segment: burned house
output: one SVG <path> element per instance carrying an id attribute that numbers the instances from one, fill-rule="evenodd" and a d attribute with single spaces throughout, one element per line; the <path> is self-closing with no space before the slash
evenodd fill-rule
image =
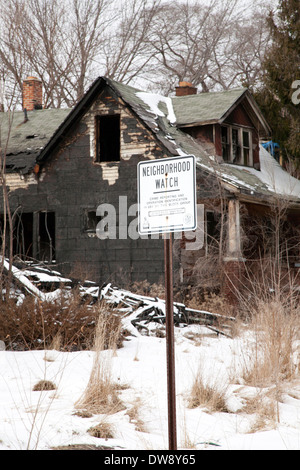
<path id="1" fill-rule="evenodd" d="M 53 264 L 64 274 L 83 277 L 102 283 L 112 280 L 125 285 L 137 280 L 160 281 L 164 271 L 163 240 L 159 237 L 139 236 L 136 231 L 129 237 L 128 227 L 137 220 L 137 164 L 142 160 L 188 155 L 195 155 L 197 163 L 197 200 L 202 233 L 184 234 L 174 244 L 175 272 L 179 282 L 198 282 L 200 272 L 209 256 L 215 256 L 210 264 L 212 277 L 220 274 L 214 263 L 218 260 L 229 274 L 238 274 L 248 260 L 258 255 L 259 237 L 252 222 L 255 217 L 272 217 L 272 209 L 278 198 L 287 202 L 286 219 L 297 225 L 300 213 L 300 182 L 290 176 L 260 144 L 261 140 L 269 138 L 271 131 L 249 91 L 241 88 L 220 92 L 198 94 L 191 84 L 182 81 L 176 89 L 176 95 L 169 98 L 147 92 L 101 77 L 96 80 L 78 104 L 72 109 L 43 109 L 41 83 L 32 76 L 24 82 L 23 110 L 12 113 L 0 113 L 1 142 L 2 154 L 5 158 L 9 205 L 14 224 L 13 239 L 14 255 L 27 260 L 34 259 Z M 4 226 L 5 206 L 1 193 L 0 208 L 0 229 Z M 111 208 L 113 214 L 110 228 L 106 216 Z M 104 229 L 99 237 L 97 226 Z"/>

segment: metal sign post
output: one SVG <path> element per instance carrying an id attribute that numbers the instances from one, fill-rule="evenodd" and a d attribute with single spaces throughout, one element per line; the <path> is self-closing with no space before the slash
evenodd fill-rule
<path id="1" fill-rule="evenodd" d="M 177 450 L 176 411 L 175 366 L 174 327 L 173 281 L 172 233 L 195 230 L 197 226 L 196 193 L 195 158 L 192 154 L 187 156 L 143 161 L 138 164 L 138 196 L 139 218 L 139 234 L 144 235 L 155 234 L 159 233 L 164 234 L 164 253 L 165 289 L 167 368 L 168 415 L 169 450 Z"/>
<path id="2" fill-rule="evenodd" d="M 165 273 L 165 297 L 166 319 L 166 335 L 167 357 L 167 372 L 168 406 L 168 421 L 169 443 L 169 450 L 177 450 L 176 412 L 176 402 L 175 379 L 175 362 L 174 339 L 173 291 L 173 266 L 172 243 L 172 234 L 166 234 L 164 238 Z"/>

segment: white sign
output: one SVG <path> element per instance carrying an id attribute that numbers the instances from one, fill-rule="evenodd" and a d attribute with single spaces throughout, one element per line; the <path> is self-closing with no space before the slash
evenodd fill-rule
<path id="1" fill-rule="evenodd" d="M 143 235 L 155 233 L 166 233 L 170 232 L 196 230 L 197 224 L 196 197 L 196 173 L 195 158 L 192 154 L 188 156 L 167 158 L 156 160 L 149 160 L 138 163 L 138 195 L 139 217 L 139 233 Z"/>

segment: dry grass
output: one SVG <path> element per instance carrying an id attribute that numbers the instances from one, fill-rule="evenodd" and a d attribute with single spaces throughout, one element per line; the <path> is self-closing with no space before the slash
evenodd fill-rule
<path id="1" fill-rule="evenodd" d="M 227 412 L 226 401 L 225 402 L 226 390 L 227 387 L 221 387 L 214 384 L 209 384 L 204 380 L 201 372 L 198 372 L 192 385 L 188 399 L 188 404 L 189 408 L 203 407 L 207 408 L 211 412 Z"/>
<path id="2" fill-rule="evenodd" d="M 114 438 L 114 430 L 111 424 L 108 423 L 104 421 L 97 425 L 90 428 L 89 428 L 87 432 L 92 436 L 97 438 L 101 438 L 106 440 L 109 439 Z"/>
<path id="3" fill-rule="evenodd" d="M 79 292 L 75 289 L 71 291 L 62 291 L 61 295 L 53 302 L 42 302 L 30 295 L 26 296 L 22 303 L 18 304 L 11 298 L 4 302 L 0 302 L 0 340 L 4 341 L 7 349 L 26 350 L 40 349 L 71 350 L 80 350 L 91 349 L 93 346 L 98 316 L 100 311 L 104 309 L 111 314 L 111 330 L 116 329 L 119 335 L 116 347 L 121 347 L 123 339 L 120 328 L 120 318 L 116 316 L 109 305 L 102 305 L 98 303 L 91 305 L 90 299 L 83 299 Z"/>
<path id="4" fill-rule="evenodd" d="M 129 417 L 130 423 L 134 423 L 136 431 L 141 432 L 147 432 L 144 423 L 140 417 L 140 408 L 142 403 L 140 398 L 137 398 L 135 402 L 130 409 L 128 409 L 126 413 Z"/>
<path id="5" fill-rule="evenodd" d="M 65 350 L 76 349 L 88 349 L 93 343 L 93 338 L 97 316 L 97 312 L 96 308 L 91 308 L 88 302 L 83 300 L 77 291 L 75 290 L 67 295 L 62 294 L 55 302 L 42 302 L 31 296 L 26 296 L 22 303 L 16 304 L 15 299 L 9 299 L 4 302 L 0 302 L 0 338 L 4 340 L 8 349 L 47 349 L 58 346 Z"/>
<path id="6" fill-rule="evenodd" d="M 47 391 L 56 390 L 56 385 L 51 381 L 45 380 L 41 380 L 36 384 L 34 385 L 33 390 L 34 391 Z"/>
<path id="7" fill-rule="evenodd" d="M 273 299 L 267 300 L 263 299 L 256 302 L 252 309 L 252 318 L 249 324 L 249 328 L 254 332 L 255 341 L 252 345 L 251 361 L 247 361 L 244 368 L 243 377 L 244 381 L 249 385 L 262 387 L 266 387 L 286 381 L 292 380 L 299 371 L 299 359 L 295 360 L 296 356 L 300 330 L 300 311 L 297 306 L 293 309 L 287 309 L 284 303 L 278 299 Z"/>
<path id="8" fill-rule="evenodd" d="M 278 405 L 277 397 L 273 394 L 275 394 L 275 389 L 271 393 L 266 393 L 258 389 L 258 393 L 253 397 L 246 400 L 246 405 L 242 408 L 243 413 L 251 414 L 255 418 L 248 433 L 253 433 L 269 429 L 275 428 L 276 424 L 279 420 L 278 413 Z"/>
<path id="9" fill-rule="evenodd" d="M 293 379 L 299 372 L 300 309 L 299 282 L 292 270 L 284 269 L 272 259 L 266 259 L 259 262 L 251 271 L 246 271 L 244 288 L 240 295 L 241 316 L 246 320 L 249 331 L 253 332 L 250 348 L 250 359 L 245 361 L 243 377 L 246 384 L 258 387 L 268 387 L 274 385 L 278 386 L 282 383 Z"/>
<path id="10" fill-rule="evenodd" d="M 121 324 L 119 322 L 119 329 L 114 327 L 116 326 L 111 315 L 102 310 L 99 315 L 95 336 L 94 347 L 95 354 L 94 361 L 88 384 L 82 396 L 76 404 L 76 408 L 97 414 L 111 414 L 119 411 L 124 408 L 117 392 L 122 388 L 112 380 L 112 358 L 117 350 Z"/>

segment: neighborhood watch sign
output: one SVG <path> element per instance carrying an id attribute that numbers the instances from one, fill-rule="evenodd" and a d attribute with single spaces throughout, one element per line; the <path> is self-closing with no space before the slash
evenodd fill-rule
<path id="1" fill-rule="evenodd" d="M 161 159 L 159 160 L 143 161 L 138 164 L 138 195 L 139 217 L 139 233 L 143 235 L 157 233 L 163 233 L 195 230 L 197 226 L 196 195 L 196 185 L 195 158 L 192 154 L 187 156 Z"/>

